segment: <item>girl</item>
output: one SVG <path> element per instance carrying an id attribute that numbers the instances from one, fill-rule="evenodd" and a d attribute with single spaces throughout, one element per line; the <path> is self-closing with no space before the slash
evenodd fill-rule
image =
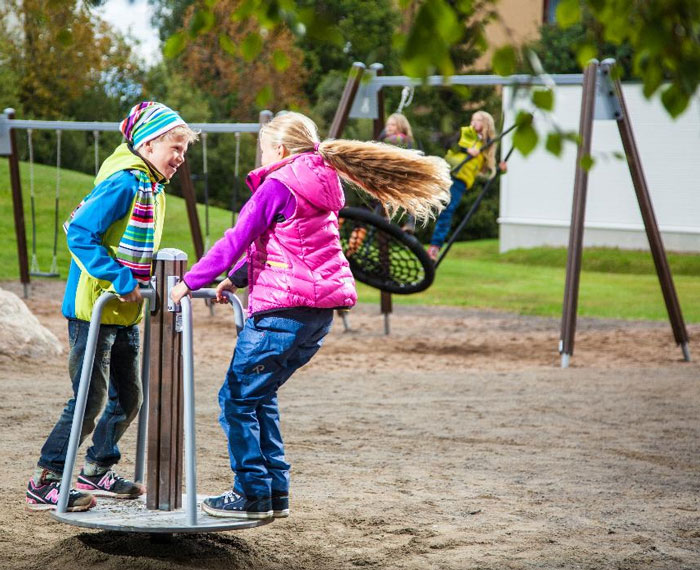
<path id="1" fill-rule="evenodd" d="M 334 309 L 353 307 L 357 298 L 352 274 L 342 253 L 338 229 L 338 211 L 345 205 L 339 175 L 360 187 L 392 211 L 400 206 L 423 221 L 446 202 L 450 168 L 443 160 L 385 144 L 344 140 L 320 141 L 315 123 L 302 114 L 291 112 L 277 117 L 261 129 L 262 166 L 248 174 L 247 182 L 252 192 L 237 221 L 170 293 L 175 303 L 191 291 L 206 286 L 246 253 L 217 289 L 217 300 L 223 303 L 222 292 L 249 285 L 249 316 L 239 336 L 227 375 L 219 394 L 220 422 L 228 439 L 230 462 L 236 480 L 232 490 L 204 500 L 202 509 L 213 516 L 256 519 L 288 516 L 289 464 L 285 461 L 277 399 L 278 388 L 317 352 L 330 329 Z M 409 177 L 413 182 L 408 188 L 403 182 Z"/>
<path id="2" fill-rule="evenodd" d="M 414 141 L 411 127 L 409 122 L 405 115 L 397 112 L 390 115 L 386 120 L 385 127 L 380 136 L 379 141 L 410 149 L 414 147 Z"/>
<path id="3" fill-rule="evenodd" d="M 495 172 L 495 145 L 490 146 L 482 152 L 482 147 L 495 137 L 495 131 L 494 118 L 486 111 L 477 111 L 472 115 L 470 126 L 461 128 L 461 135 L 458 143 L 459 151 L 448 150 L 445 158 L 452 168 L 452 184 L 450 190 L 451 198 L 449 204 L 437 218 L 430 245 L 428 249 L 428 254 L 433 260 L 437 260 L 439 251 L 445 240 L 450 229 L 452 218 L 458 206 L 465 191 L 472 187 L 478 174 L 490 172 Z M 505 172 L 505 163 L 501 163 L 500 168 Z"/>

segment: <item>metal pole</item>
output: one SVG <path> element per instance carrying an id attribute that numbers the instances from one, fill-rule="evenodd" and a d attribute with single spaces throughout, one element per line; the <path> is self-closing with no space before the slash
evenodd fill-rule
<path id="1" fill-rule="evenodd" d="M 24 293 L 24 298 L 28 298 L 30 285 L 29 267 L 27 250 L 26 233 L 19 167 L 19 163 L 15 133 L 15 129 L 9 128 L 10 146 L 10 154 L 8 157 L 8 162 L 12 191 L 14 221 L 19 264 L 20 280 L 23 285 Z M 10 120 L 14 119 L 15 113 L 14 109 L 10 108 L 6 108 L 4 112 Z"/>
<path id="2" fill-rule="evenodd" d="M 344 129 L 351 108 L 366 66 L 360 62 L 354 62 L 352 67 L 332 123 L 327 137 L 333 139 L 340 137 Z"/>
<path id="3" fill-rule="evenodd" d="M 143 400 L 139 415 L 137 431 L 137 439 L 135 465 L 135 481 L 140 483 L 144 481 L 146 447 L 149 401 L 150 356 L 150 343 L 151 309 L 155 306 L 156 300 L 156 295 L 155 290 L 142 290 L 141 293 L 145 300 L 144 309 L 144 329 L 142 343 L 142 368 L 141 372 Z"/>
<path id="4" fill-rule="evenodd" d="M 585 69 L 583 86 L 579 133 L 581 138 L 577 154 L 575 180 L 566 271 L 566 277 L 560 340 L 559 347 L 562 368 L 568 367 L 570 357 L 573 353 L 581 264 L 585 212 L 588 178 L 588 172 L 581 164 L 583 157 L 590 155 L 595 98 L 597 68 L 599 63 L 593 59 Z"/>
<path id="5" fill-rule="evenodd" d="M 87 398 L 90 383 L 101 319 L 102 312 L 105 304 L 115 296 L 112 292 L 105 292 L 99 297 L 94 306 L 89 327 L 78 389 L 75 399 L 75 405 L 69 441 L 67 449 L 57 507 L 57 513 L 66 513 L 72 477 L 82 429 Z"/>
<path id="6" fill-rule="evenodd" d="M 622 111 L 617 123 L 636 195 L 639 205 L 650 247 L 676 343 L 680 346 L 685 360 L 690 362 L 689 339 L 660 232 L 653 208 L 647 183 L 643 172 L 642 165 L 624 98 L 620 80 L 616 78 L 613 83 Z M 605 60 L 601 66 L 601 71 L 605 74 L 610 74 L 612 67 L 612 63 Z"/>
<path id="7" fill-rule="evenodd" d="M 191 526 L 197 526 L 196 440 L 195 435 L 195 418 L 193 361 L 192 305 L 190 297 L 186 296 L 181 299 L 182 313 L 183 339 L 182 346 L 183 368 L 184 414 L 185 456 L 186 488 L 186 513 L 187 523 Z"/>
<path id="8" fill-rule="evenodd" d="M 273 117 L 273 113 L 268 110 L 262 110 L 259 115 L 259 128 L 258 132 L 259 134 L 263 126 L 271 121 Z M 260 133 L 258 136 L 256 146 L 256 152 L 255 167 L 258 168 L 261 164 L 261 152 L 262 152 L 260 144 Z"/>

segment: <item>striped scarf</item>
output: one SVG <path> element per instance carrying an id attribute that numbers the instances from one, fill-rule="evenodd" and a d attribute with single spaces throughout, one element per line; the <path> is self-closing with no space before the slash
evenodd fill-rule
<path id="1" fill-rule="evenodd" d="M 156 195 L 163 191 L 163 184 L 156 182 L 152 182 L 148 174 L 142 171 L 134 169 L 129 171 L 137 178 L 139 184 L 128 223 L 117 248 L 116 259 L 119 263 L 130 269 L 135 279 L 141 284 L 149 284 L 154 247 Z M 69 226 L 78 210 L 85 203 L 84 198 L 73 211 L 63 225 L 63 229 L 67 234 Z"/>
<path id="2" fill-rule="evenodd" d="M 130 171 L 138 178 L 139 185 L 128 224 L 118 246 L 116 256 L 117 261 L 131 270 L 134 277 L 139 283 L 148 284 L 151 276 L 151 269 L 154 247 L 155 217 L 156 195 L 163 190 L 163 184 L 152 182 L 147 173 L 137 170 Z"/>

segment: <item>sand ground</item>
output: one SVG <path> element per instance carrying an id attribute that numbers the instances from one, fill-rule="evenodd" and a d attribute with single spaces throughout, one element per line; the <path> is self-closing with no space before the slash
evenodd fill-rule
<path id="1" fill-rule="evenodd" d="M 667 323 L 642 323 L 580 319 L 572 367 L 562 370 L 558 353 L 559 320 L 451 308 L 395 307 L 388 337 L 376 306 L 359 306 L 350 313 L 351 332 L 345 332 L 339 318 L 319 355 L 279 391 L 288 458 L 293 466 L 290 517 L 259 528 L 222 533 L 179 535 L 157 542 L 148 535 L 82 529 L 24 509 L 24 488 L 44 440 L 70 394 L 65 356 L 48 362 L 28 362 L 20 358 L 0 362 L 3 476 L 0 480 L 0 567 L 11 569 L 275 569 L 296 570 L 371 568 L 393 569 L 540 568 L 700 568 L 700 361 L 684 362 Z M 216 395 L 228 364 L 235 339 L 231 311 L 218 306 L 213 317 L 200 301 L 195 302 L 195 348 L 199 493 L 219 493 L 232 483 L 224 438 L 218 425 Z M 61 283 L 39 281 L 27 306 L 66 344 L 66 324 L 60 313 Z M 122 473 L 133 472 L 134 428 L 124 437 Z M 700 325 L 689 325 L 691 354 L 700 359 Z M 21 293 L 16 284 L 4 282 L 0 286 Z"/>

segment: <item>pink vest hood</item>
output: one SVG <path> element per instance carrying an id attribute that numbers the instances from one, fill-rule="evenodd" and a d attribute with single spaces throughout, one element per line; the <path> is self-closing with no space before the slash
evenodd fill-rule
<path id="1" fill-rule="evenodd" d="M 247 184 L 254 193 L 266 179 L 275 179 L 282 183 L 295 195 L 296 210 L 288 220 L 274 225 L 252 244 L 248 251 L 249 273 L 249 314 L 294 307 L 334 308 L 353 306 L 357 299 L 353 278 L 347 261 L 342 252 L 338 228 L 338 212 L 344 205 L 344 194 L 337 172 L 326 163 L 318 153 L 305 153 L 291 156 L 280 162 L 257 169 L 248 175 Z"/>

